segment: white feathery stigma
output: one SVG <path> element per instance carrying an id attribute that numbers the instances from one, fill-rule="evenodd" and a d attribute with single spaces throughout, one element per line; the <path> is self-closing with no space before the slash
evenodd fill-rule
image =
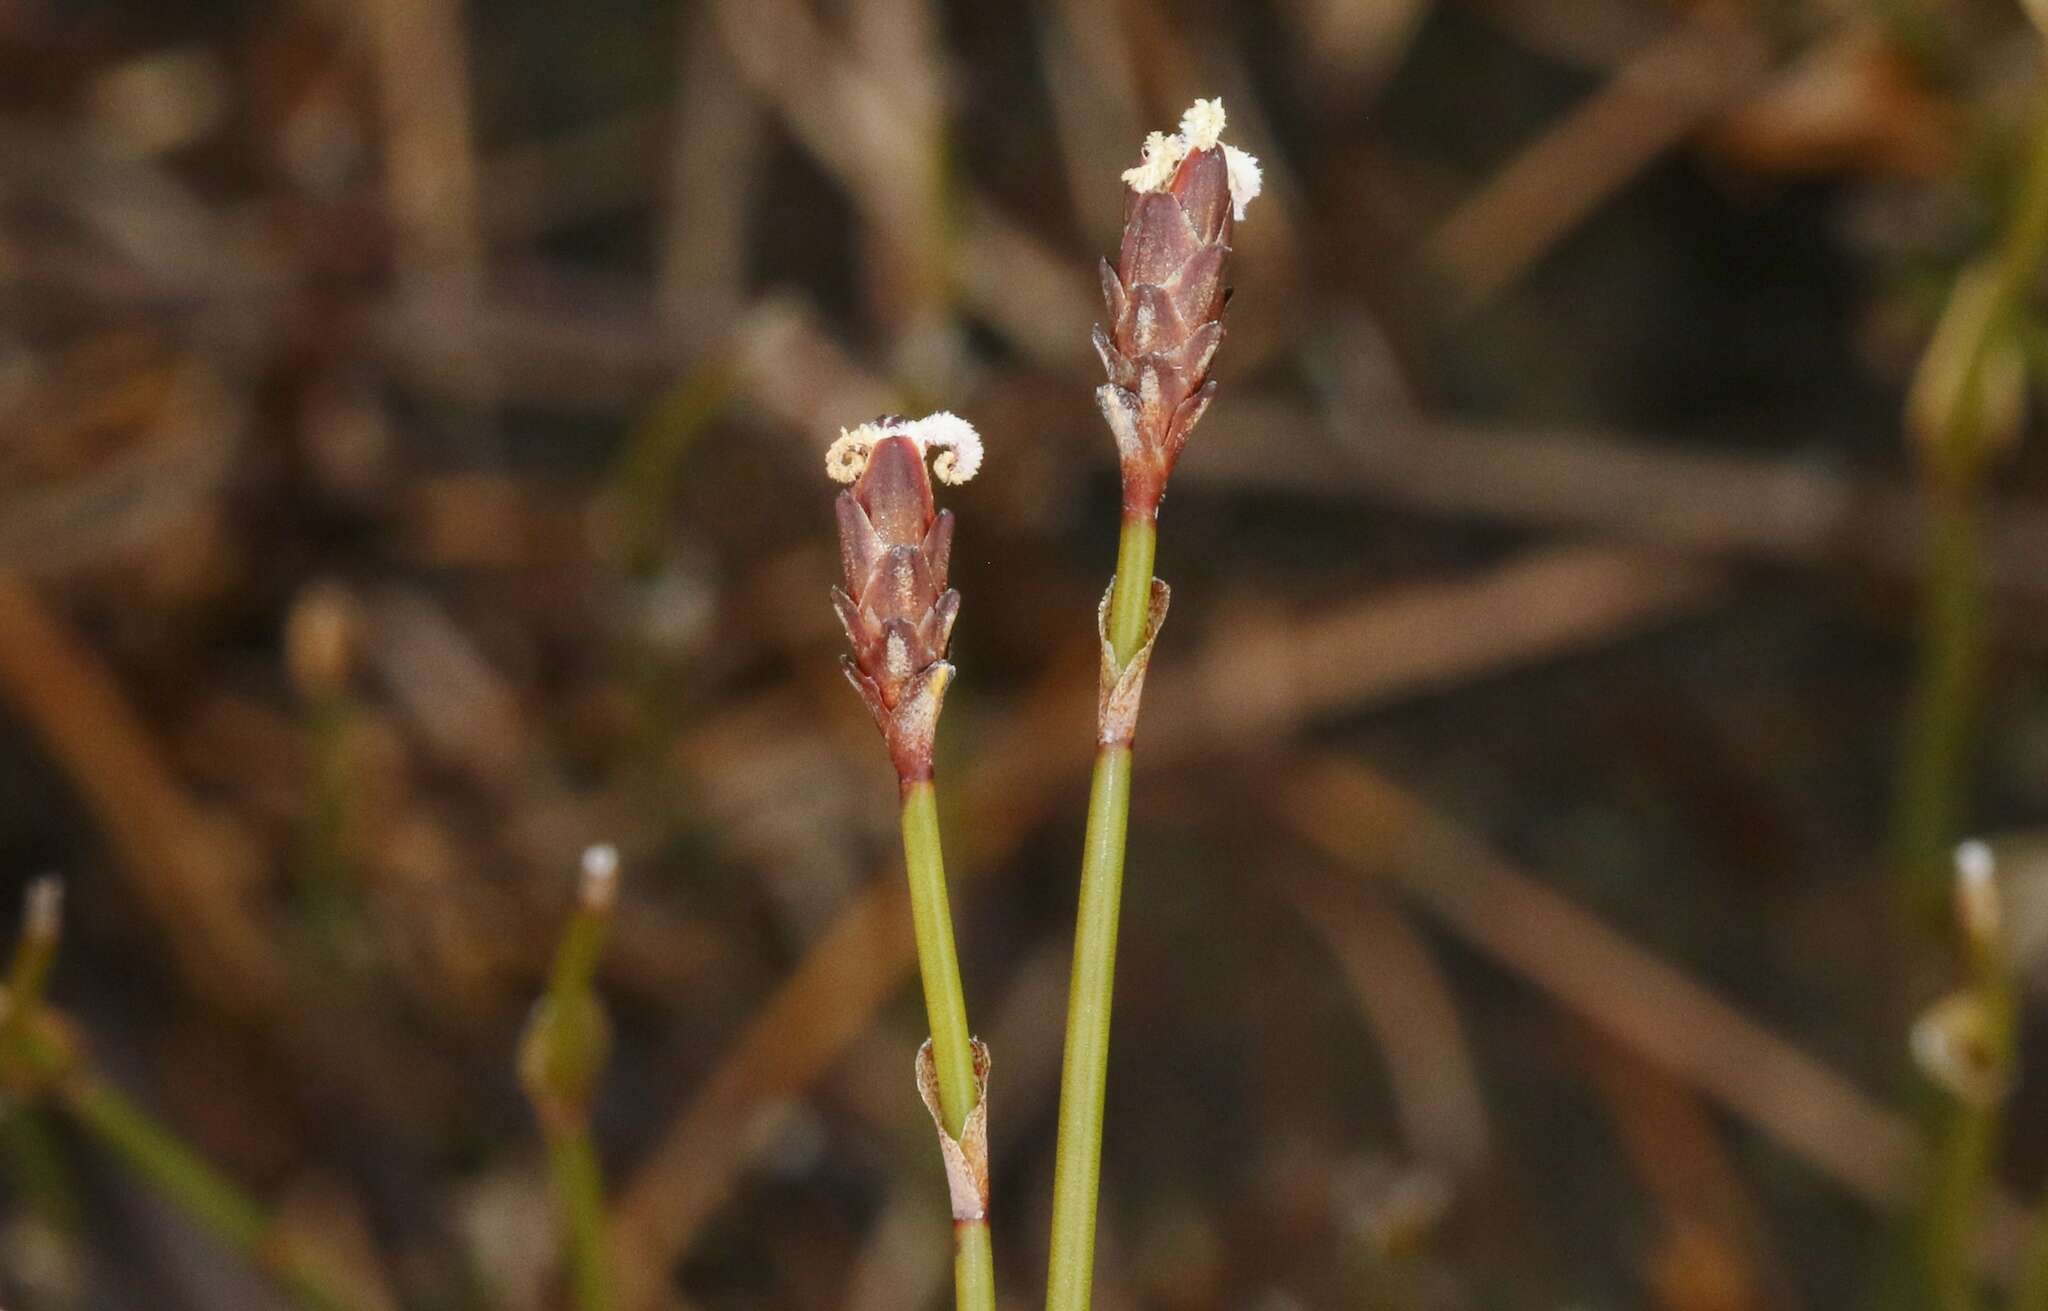
<path id="1" fill-rule="evenodd" d="M 1182 116 L 1177 135 L 1154 132 L 1147 136 L 1140 163 L 1121 174 L 1128 187 L 1140 193 L 1166 190 L 1182 161 L 1190 152 L 1223 148 L 1234 220 L 1243 221 L 1248 204 L 1262 191 L 1262 171 L 1255 157 L 1240 149 L 1220 142 L 1227 118 L 1221 99 L 1197 99 Z"/>
<path id="2" fill-rule="evenodd" d="M 907 436 L 916 444 L 921 455 L 929 456 L 934 450 L 939 452 L 932 465 L 933 473 L 942 483 L 953 484 L 968 482 L 979 470 L 983 457 L 983 443 L 971 423 L 950 412 L 940 411 L 916 420 L 892 418 L 864 423 L 850 429 L 844 429 L 827 450 L 826 471 L 835 482 L 852 483 L 858 479 L 875 444 L 886 437 Z"/>

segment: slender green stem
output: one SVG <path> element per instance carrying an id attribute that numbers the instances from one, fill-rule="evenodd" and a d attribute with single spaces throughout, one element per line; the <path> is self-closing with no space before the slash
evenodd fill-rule
<path id="1" fill-rule="evenodd" d="M 2048 251 L 2048 104 L 2039 116 L 2004 242 L 1993 258 L 1959 278 L 1949 313 L 1963 317 L 1938 329 L 1914 390 L 1933 399 L 1935 412 L 1921 415 L 1924 467 L 1931 505 L 1929 560 L 1923 593 L 1920 674 L 1897 801 L 1895 851 L 1910 907 L 1923 924 L 1938 924 L 1944 906 L 1948 853 L 1960 821 L 1984 655 L 1984 622 L 1977 505 L 1982 468 L 2001 434 L 1993 431 L 1987 384 L 1999 353 L 2012 347 L 2019 312 Z"/>
<path id="2" fill-rule="evenodd" d="M 1156 517 L 1126 513 L 1120 537 L 1117 570 L 1112 586 L 1108 624 L 1109 637 L 1119 668 L 1127 664 L 1143 644 L 1150 610 L 1150 598 L 1156 548 Z"/>
<path id="3" fill-rule="evenodd" d="M 933 781 L 926 779 L 905 784 L 902 794 L 901 824 L 915 935 L 943 1125 L 948 1136 L 959 1139 L 979 1096 L 972 1043 L 953 933 Z M 959 1311 L 994 1311 L 995 1295 L 992 1248 L 987 1220 L 954 1220 L 956 1305 Z"/>
<path id="4" fill-rule="evenodd" d="M 610 1262 L 609 1222 L 602 1169 L 589 1128 L 591 1102 L 609 1051 L 609 1025 L 592 985 L 613 917 L 617 855 L 606 847 L 586 852 L 578 905 L 558 946 L 548 988 L 521 1044 L 521 1075 L 547 1140 L 551 1190 L 578 1311 L 611 1311 L 617 1300 Z"/>
<path id="5" fill-rule="evenodd" d="M 1939 478 L 1931 481 L 1931 520 L 1922 622 L 1920 666 L 1897 802 L 1898 856 L 1911 907 L 1922 922 L 1932 922 L 1945 909 L 1950 847 L 1957 833 L 1967 788 L 1968 764 L 1984 664 L 1985 608 L 1978 547 L 1979 520 L 1974 483 Z"/>
<path id="6" fill-rule="evenodd" d="M 328 1275 L 291 1246 L 281 1240 L 264 1210 L 199 1156 L 110 1085 L 88 1075 L 76 1075 L 61 1086 L 62 1103 L 86 1130 L 186 1215 L 252 1259 L 309 1311 L 355 1311 L 359 1303 L 335 1288 Z"/>
<path id="7" fill-rule="evenodd" d="M 989 1226 L 985 1218 L 978 1221 L 955 1221 L 955 1275 L 956 1307 L 963 1311 L 993 1311 L 996 1304 L 996 1288 Z"/>
<path id="8" fill-rule="evenodd" d="M 551 1125 L 546 1129 L 551 1183 L 565 1238 L 576 1302 L 581 1311 L 608 1311 L 616 1302 L 609 1261 L 607 1213 L 602 1169 L 586 1122 L 578 1121 Z"/>
<path id="9" fill-rule="evenodd" d="M 1047 1300 L 1048 1311 L 1086 1311 L 1091 1302 L 1098 1189 L 1116 951 L 1131 781 L 1132 753 L 1128 746 L 1100 748 L 1091 786 L 1062 1072 Z"/>
<path id="10" fill-rule="evenodd" d="M 1091 1301 L 1104 1108 L 1116 956 L 1132 772 L 1132 751 L 1128 744 L 1099 747 L 1090 793 L 1062 1069 L 1047 1296 L 1048 1311 L 1087 1311 Z M 1105 628 L 1119 668 L 1125 667 L 1146 642 L 1156 546 L 1156 517 L 1125 512 Z"/>
<path id="11" fill-rule="evenodd" d="M 916 943 L 945 1130 L 956 1139 L 961 1134 L 977 1098 L 973 1051 L 954 939 L 939 832 L 935 786 L 929 779 L 911 783 L 903 790 L 901 819 Z"/>

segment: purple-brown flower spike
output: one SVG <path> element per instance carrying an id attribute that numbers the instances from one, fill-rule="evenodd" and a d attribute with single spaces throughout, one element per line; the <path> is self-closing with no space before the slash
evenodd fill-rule
<path id="1" fill-rule="evenodd" d="M 1154 517 L 1173 466 L 1214 392 L 1208 369 L 1223 332 L 1221 321 L 1232 226 L 1261 188 L 1257 160 L 1220 140 L 1225 120 L 1221 100 L 1197 100 L 1183 117 L 1178 134 L 1152 133 L 1139 164 L 1126 172 L 1126 218 L 1118 263 L 1100 265 L 1110 326 L 1095 329 L 1094 341 L 1110 380 L 1096 395 L 1119 446 L 1126 513 Z"/>
<path id="2" fill-rule="evenodd" d="M 938 450 L 933 469 L 943 482 L 967 481 L 979 467 L 982 444 L 969 423 L 943 412 L 913 421 L 890 416 L 843 432 L 827 454 L 828 474 L 851 485 L 836 502 L 845 586 L 831 593 L 852 650 L 843 667 L 877 721 L 903 785 L 931 778 L 935 724 L 954 668 L 943 660 L 961 598 L 945 586 L 954 516 L 936 508 L 925 461 L 927 451 Z"/>

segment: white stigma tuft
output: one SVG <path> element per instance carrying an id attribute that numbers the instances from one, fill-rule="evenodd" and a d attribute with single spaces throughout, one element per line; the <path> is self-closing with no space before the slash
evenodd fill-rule
<path id="1" fill-rule="evenodd" d="M 1122 173 L 1122 178 L 1132 190 L 1142 193 L 1165 190 L 1187 150 L 1187 144 L 1184 138 L 1159 132 L 1149 134 L 1143 148 L 1141 163 Z"/>
<path id="2" fill-rule="evenodd" d="M 1256 158 L 1238 148 L 1221 144 L 1226 117 L 1221 99 L 1197 99 L 1182 116 L 1177 135 L 1154 132 L 1148 135 L 1139 164 L 1125 171 L 1121 177 L 1132 190 L 1141 193 L 1166 191 L 1183 160 L 1192 152 L 1223 148 L 1234 220 L 1243 221 L 1248 204 L 1262 191 L 1262 172 Z"/>
<path id="3" fill-rule="evenodd" d="M 1226 115 L 1220 99 L 1197 99 L 1181 118 L 1179 133 L 1190 149 L 1197 150 L 1213 149 L 1219 142 L 1226 123 Z"/>
<path id="4" fill-rule="evenodd" d="M 975 428 L 967 421 L 949 412 L 941 411 L 917 420 L 893 418 L 865 423 L 842 431 L 827 451 L 826 473 L 837 482 L 852 483 L 858 479 L 875 444 L 887 437 L 902 436 L 912 438 L 922 455 L 940 452 L 933 461 L 933 473 L 945 484 L 965 483 L 977 473 L 983 460 L 983 444 Z"/>
<path id="5" fill-rule="evenodd" d="M 1256 158 L 1234 146 L 1224 147 L 1229 190 L 1232 200 L 1234 221 L 1244 220 L 1248 203 L 1257 197 L 1262 189 L 1262 170 Z"/>

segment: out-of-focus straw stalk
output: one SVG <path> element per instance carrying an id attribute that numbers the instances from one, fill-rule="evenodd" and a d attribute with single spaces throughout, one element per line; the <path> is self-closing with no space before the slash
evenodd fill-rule
<path id="1" fill-rule="evenodd" d="M 961 598 L 946 585 L 954 520 L 950 512 L 937 510 L 925 459 L 936 451 L 932 470 L 945 482 L 963 482 L 977 471 L 982 454 L 978 434 L 964 421 L 942 412 L 916 421 L 889 417 L 842 432 L 827 456 L 828 473 L 849 485 L 836 502 L 845 586 L 832 594 L 851 648 L 844 670 L 876 721 L 899 777 L 902 834 L 917 951 L 930 1035 L 917 1061 L 917 1085 L 934 1120 L 947 1173 L 954 1221 L 956 1304 L 967 1311 L 993 1311 L 995 1296 L 988 1213 L 986 1104 L 988 1052 L 972 1038 L 955 947 L 938 820 L 933 760 L 935 727 L 954 668 L 944 658 Z"/>
<path id="2" fill-rule="evenodd" d="M 1118 447 L 1122 481 L 1122 521 L 1117 570 L 1100 612 L 1101 660 L 1097 755 L 1086 827 L 1062 1075 L 1047 1297 L 1048 1311 L 1083 1311 L 1090 1305 L 1115 957 L 1129 811 L 1133 745 L 1146 670 L 1170 593 L 1153 575 L 1158 510 L 1172 471 L 1215 391 L 1208 370 L 1222 338 L 1230 232 L 1261 185 L 1257 161 L 1220 141 L 1225 122 L 1221 101 L 1203 100 L 1188 109 L 1177 134 L 1152 133 L 1139 163 L 1125 173 L 1125 224 L 1117 263 L 1101 265 L 1108 323 L 1093 335 L 1109 379 L 1096 396 Z"/>

